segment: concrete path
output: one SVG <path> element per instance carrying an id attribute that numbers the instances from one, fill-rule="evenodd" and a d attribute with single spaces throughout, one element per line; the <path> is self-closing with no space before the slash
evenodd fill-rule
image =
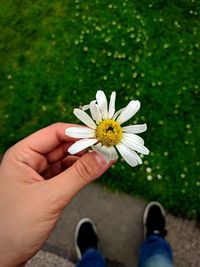
<path id="1" fill-rule="evenodd" d="M 142 218 L 143 210 L 146 204 L 143 200 L 122 194 L 110 192 L 100 185 L 94 183 L 89 185 L 77 195 L 65 210 L 59 221 L 55 230 L 52 235 L 48 240 L 43 249 L 55 253 L 60 256 L 76 262 L 76 259 L 73 247 L 73 235 L 77 222 L 84 217 L 90 217 L 95 221 L 101 242 L 101 249 L 103 253 L 110 261 L 109 266 L 120 267 L 136 267 L 138 258 L 138 249 L 143 239 L 143 235 Z M 169 232 L 168 238 L 173 248 L 176 267 L 195 267 L 200 266 L 200 229 L 195 226 L 194 222 L 180 219 L 168 214 L 167 217 L 168 232 Z M 30 267 L 42 266 L 44 265 L 36 265 Z M 49 267 L 54 266 L 50 264 Z"/>
<path id="2" fill-rule="evenodd" d="M 68 260 L 58 256 L 56 254 L 47 252 L 40 250 L 26 265 L 26 267 L 75 267 L 75 265 L 71 262 Z"/>

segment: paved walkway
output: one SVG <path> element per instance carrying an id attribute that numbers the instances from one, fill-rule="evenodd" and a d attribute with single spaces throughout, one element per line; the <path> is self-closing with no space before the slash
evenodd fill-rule
<path id="1" fill-rule="evenodd" d="M 41 251 L 34 256 L 26 265 L 26 267 L 74 267 L 75 265 L 67 259 L 61 257 L 56 255 L 57 254 L 46 252 L 41 250 Z"/>
<path id="2" fill-rule="evenodd" d="M 110 261 L 109 266 L 120 267 L 137 267 L 138 249 L 143 239 L 142 215 L 146 202 L 141 199 L 128 196 L 124 194 L 114 193 L 110 192 L 100 185 L 94 183 L 89 185 L 77 195 L 63 213 L 55 230 L 52 235 L 48 240 L 43 249 L 75 262 L 76 260 L 73 247 L 73 235 L 77 222 L 84 217 L 90 217 L 96 222 L 97 228 L 101 242 L 101 249 L 103 253 Z M 200 266 L 200 229 L 196 227 L 194 222 L 180 219 L 169 214 L 167 216 L 168 233 L 169 232 L 168 238 L 173 248 L 176 267 L 195 267 Z M 29 267 L 48 267 L 59 266 L 54 264 L 53 260 L 48 265 L 44 265 L 40 260 L 40 264 L 26 265 Z M 65 265 L 59 264 L 60 267 L 71 267 L 70 262 L 64 262 Z M 44 258 L 50 256 L 41 251 L 39 256 Z"/>

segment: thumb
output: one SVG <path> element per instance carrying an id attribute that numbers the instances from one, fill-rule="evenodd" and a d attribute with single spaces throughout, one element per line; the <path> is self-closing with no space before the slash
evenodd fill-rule
<path id="1" fill-rule="evenodd" d="M 69 168 L 58 175 L 51 179 L 46 181 L 48 184 L 48 192 L 55 192 L 51 195 L 55 198 L 53 203 L 60 203 L 61 207 L 59 208 L 64 208 L 75 194 L 79 191 L 85 186 L 89 183 L 103 174 L 114 162 L 106 163 L 106 162 L 101 154 L 94 151 L 93 152 L 89 152 L 85 154 L 78 160 Z"/>

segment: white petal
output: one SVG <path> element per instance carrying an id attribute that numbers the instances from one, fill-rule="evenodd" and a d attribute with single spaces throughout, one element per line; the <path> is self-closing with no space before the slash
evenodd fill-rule
<path id="1" fill-rule="evenodd" d="M 123 133 L 122 137 L 128 141 L 130 142 L 134 141 L 132 142 L 137 142 L 142 145 L 144 145 L 144 141 L 143 138 L 142 138 L 139 136 L 135 134 L 129 133 Z"/>
<path id="2" fill-rule="evenodd" d="M 110 98 L 109 109 L 109 118 L 111 119 L 113 116 L 115 112 L 115 107 L 116 93 L 117 92 L 113 91 Z"/>
<path id="3" fill-rule="evenodd" d="M 100 150 L 98 149 L 102 147 L 102 144 L 100 142 L 96 144 L 91 148 L 94 149 L 96 151 Z"/>
<path id="4" fill-rule="evenodd" d="M 107 105 L 108 107 L 107 99 L 104 92 L 100 90 L 98 90 L 96 95 L 96 99 L 99 107 L 103 116 L 103 119 L 107 119 L 108 117 L 108 109 Z"/>
<path id="5" fill-rule="evenodd" d="M 139 110 L 140 106 L 140 103 L 137 99 L 136 101 L 132 100 L 124 109 L 121 113 L 117 119 L 117 121 L 120 125 L 121 124 L 125 122 L 135 115 L 135 113 Z"/>
<path id="6" fill-rule="evenodd" d="M 105 150 L 103 149 L 102 148 L 102 144 L 100 143 L 98 143 L 92 147 L 92 149 L 99 153 L 103 155 L 105 160 L 106 160 L 107 154 Z"/>
<path id="7" fill-rule="evenodd" d="M 107 163 L 108 163 L 112 160 L 116 160 L 118 159 L 118 155 L 115 148 L 112 146 L 109 147 L 105 146 L 101 146 L 101 145 L 99 142 L 97 145 L 93 146 L 93 149 L 98 152 L 102 154 L 104 157 Z"/>
<path id="8" fill-rule="evenodd" d="M 96 112 L 97 114 L 96 108 L 97 110 L 96 105 L 96 100 L 92 101 L 90 103 L 90 110 L 92 118 L 92 119 L 96 121 L 96 114 L 97 116 Z"/>
<path id="9" fill-rule="evenodd" d="M 121 141 L 124 145 L 125 145 L 132 149 L 137 151 L 138 152 L 146 155 L 149 154 L 149 150 L 143 145 L 139 141 L 138 139 L 136 142 L 136 138 L 134 135 L 131 139 L 130 136 L 127 138 L 127 136 L 124 136 L 124 133 Z M 130 134 L 126 133 L 126 135 L 133 135 L 134 134 Z"/>
<path id="10" fill-rule="evenodd" d="M 96 120 L 97 126 L 102 120 L 102 115 L 99 107 L 96 103 Z"/>
<path id="11" fill-rule="evenodd" d="M 71 146 L 69 147 L 68 152 L 71 154 L 75 154 L 89 147 L 98 142 L 98 140 L 96 139 L 82 139 L 76 142 Z"/>
<path id="12" fill-rule="evenodd" d="M 146 131 L 147 129 L 147 127 L 146 122 L 145 124 L 141 124 L 128 126 L 122 127 L 123 132 L 132 133 L 136 133 L 134 134 L 138 133 L 141 133 Z"/>
<path id="13" fill-rule="evenodd" d="M 116 160 L 118 159 L 118 155 L 115 148 L 112 146 L 108 147 L 106 146 L 102 146 L 102 148 L 105 152 L 106 156 L 106 161 L 109 162 L 112 160 Z"/>
<path id="14" fill-rule="evenodd" d="M 111 157 L 110 155 L 111 159 L 112 160 L 117 160 L 118 159 L 118 155 L 116 149 L 114 147 L 110 147 L 110 151 Z"/>
<path id="15" fill-rule="evenodd" d="M 131 153 L 135 156 L 135 160 L 137 160 L 138 164 L 141 165 L 142 164 L 142 160 L 139 156 L 135 151 L 131 149 Z"/>
<path id="16" fill-rule="evenodd" d="M 118 110 L 114 115 L 112 119 L 115 120 L 116 120 L 116 119 L 121 113 L 124 109 L 123 107 L 122 109 Z"/>
<path id="17" fill-rule="evenodd" d="M 89 127 L 93 129 L 97 129 L 95 128 L 97 127 L 95 123 L 89 115 L 84 111 L 80 109 L 74 109 L 74 112 L 75 116 Z"/>
<path id="18" fill-rule="evenodd" d="M 85 127 L 70 127 L 65 130 L 65 134 L 71 137 L 78 138 L 94 138 L 96 136 L 95 131 L 96 130 Z"/>
<path id="19" fill-rule="evenodd" d="M 124 159 L 130 166 L 134 167 L 138 165 L 139 164 L 138 159 L 139 158 L 135 156 L 135 153 L 133 153 L 134 151 L 130 149 L 130 148 L 126 146 L 121 143 L 117 144 L 116 146 L 119 152 Z"/>
<path id="20" fill-rule="evenodd" d="M 82 105 L 82 110 L 85 111 L 89 109 L 90 107 L 90 105 L 84 105 L 83 107 Z"/>

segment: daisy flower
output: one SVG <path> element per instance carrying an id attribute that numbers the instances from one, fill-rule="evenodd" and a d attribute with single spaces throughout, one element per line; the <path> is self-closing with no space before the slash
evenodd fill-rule
<path id="1" fill-rule="evenodd" d="M 89 105 L 84 106 L 80 109 L 75 108 L 74 113 L 77 118 L 84 123 L 88 127 L 70 127 L 65 130 L 65 134 L 71 137 L 78 138 L 80 139 L 70 146 L 68 150 L 69 154 L 75 154 L 87 148 L 92 147 L 92 149 L 102 154 L 107 162 L 118 159 L 117 150 L 128 164 L 133 167 L 143 163 L 137 152 L 145 155 L 149 154 L 149 150 L 144 145 L 144 140 L 136 134 L 146 131 L 148 125 L 142 124 L 121 127 L 121 125 L 133 117 L 140 107 L 140 102 L 137 100 L 132 100 L 126 107 L 115 112 L 115 108 L 116 92 L 112 92 L 110 99 L 109 105 L 106 97 L 103 91 L 97 91 L 96 96 L 96 100 L 91 101 Z M 91 117 L 86 111 L 86 110 L 90 110 Z"/>

